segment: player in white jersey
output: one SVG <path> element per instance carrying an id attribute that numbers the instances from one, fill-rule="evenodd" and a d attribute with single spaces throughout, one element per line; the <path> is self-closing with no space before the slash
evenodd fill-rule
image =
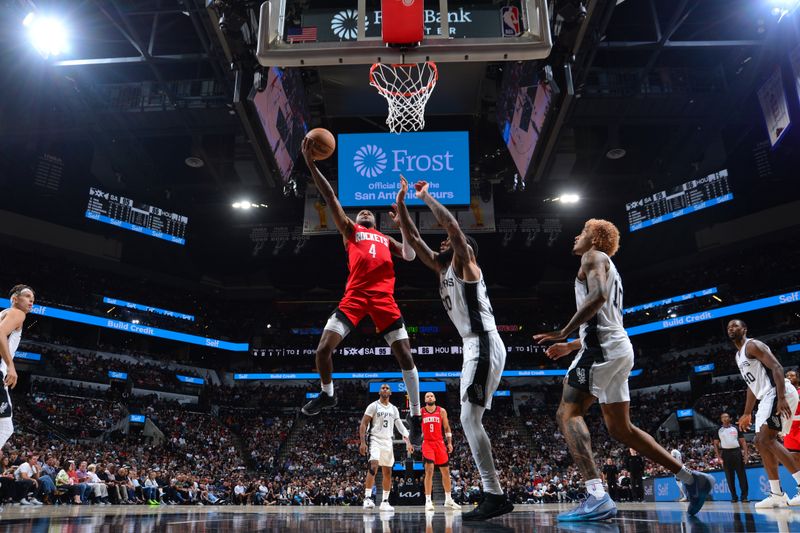
<path id="1" fill-rule="evenodd" d="M 0 450 L 13 433 L 12 405 L 9 388 L 13 389 L 16 385 L 18 378 L 13 359 L 21 339 L 22 327 L 27 314 L 31 311 L 35 298 L 32 288 L 26 285 L 16 285 L 11 290 L 9 294 L 11 306 L 0 313 L 0 371 L 2 375 L 3 387 L 0 393 Z"/>
<path id="2" fill-rule="evenodd" d="M 558 342 L 547 349 L 547 356 L 554 360 L 579 350 L 564 379 L 563 394 L 557 414 L 558 423 L 573 458 L 584 479 L 589 496 L 578 507 L 558 516 L 559 521 L 579 521 L 602 520 L 616 516 L 616 506 L 604 489 L 592 452 L 590 435 L 583 417 L 594 402 L 599 401 L 606 426 L 612 437 L 674 473 L 685 488 L 689 501 L 689 514 L 694 515 L 699 511 L 713 486 L 713 476 L 688 470 L 649 435 L 632 424 L 629 411 L 630 399 L 627 381 L 634 362 L 633 348 L 622 323 L 623 293 L 621 277 L 610 258 L 619 249 L 619 231 L 610 221 L 590 219 L 575 239 L 573 253 L 581 257 L 581 264 L 575 281 L 576 313 L 561 330 L 534 335 L 534 340 L 540 343 L 563 340 L 577 328 L 581 328 L 579 338 L 569 342 Z"/>
<path id="3" fill-rule="evenodd" d="M 374 508 L 375 504 L 371 497 L 378 466 L 382 467 L 382 483 L 383 487 L 382 502 L 380 506 L 380 511 L 392 511 L 393 509 L 388 500 L 391 488 L 392 470 L 394 463 L 393 443 L 394 429 L 397 428 L 405 443 L 409 454 L 413 453 L 413 447 L 409 438 L 409 432 L 401 420 L 399 410 L 388 401 L 391 396 L 391 387 L 385 383 L 380 386 L 379 399 L 368 406 L 363 417 L 359 428 L 360 442 L 359 452 L 363 457 L 369 453 L 368 473 L 366 478 L 363 508 L 368 509 Z M 369 434 L 369 442 L 366 441 Z"/>
<path id="4" fill-rule="evenodd" d="M 461 423 L 471 451 L 481 476 L 484 495 L 480 504 L 473 510 L 462 515 L 462 520 L 484 520 L 510 512 L 514 508 L 502 490 L 492 454 L 491 443 L 482 422 L 484 411 L 491 408 L 493 394 L 497 390 L 505 364 L 506 349 L 497 331 L 482 272 L 477 263 L 477 242 L 462 232 L 455 217 L 428 193 L 428 184 L 422 181 L 415 184 L 416 196 L 430 208 L 441 227 L 447 232 L 447 239 L 441 244 L 439 253 L 433 252 L 422 239 L 409 214 L 404 202 L 408 189 L 407 181 L 401 175 L 401 184 L 392 218 L 398 223 L 421 260 L 439 276 L 440 294 L 444 307 L 463 340 L 463 363 L 461 375 Z"/>
<path id="5" fill-rule="evenodd" d="M 790 433 L 793 417 L 798 405 L 798 392 L 784 376 L 782 365 L 763 342 L 747 337 L 747 326 L 741 319 L 732 319 L 727 326 L 728 336 L 737 348 L 735 359 L 740 372 L 748 387 L 744 412 L 737 422 L 741 431 L 748 431 L 752 421 L 752 413 L 757 399 L 759 401 L 755 424 L 756 435 L 754 443 L 760 454 L 770 485 L 770 494 L 760 502 L 756 503 L 756 508 L 767 508 L 793 506 L 800 506 L 800 471 L 793 456 L 778 439 L 778 435 Z M 797 494 L 790 500 L 782 490 L 779 479 L 778 467 L 779 463 L 784 465 L 798 484 Z"/>

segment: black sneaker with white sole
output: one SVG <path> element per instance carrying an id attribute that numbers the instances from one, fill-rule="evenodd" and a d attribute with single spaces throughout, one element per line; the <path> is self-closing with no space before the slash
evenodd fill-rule
<path id="1" fill-rule="evenodd" d="M 334 396 L 330 396 L 323 391 L 315 398 L 311 400 L 302 407 L 301 412 L 308 416 L 313 416 L 319 414 L 322 409 L 334 407 L 337 405 L 338 401 L 335 395 Z"/>
<path id="2" fill-rule="evenodd" d="M 462 514 L 462 521 L 478 521 L 487 520 L 511 512 L 514 508 L 513 504 L 509 502 L 505 494 L 497 495 L 490 493 L 485 493 L 477 507 L 471 511 Z"/>

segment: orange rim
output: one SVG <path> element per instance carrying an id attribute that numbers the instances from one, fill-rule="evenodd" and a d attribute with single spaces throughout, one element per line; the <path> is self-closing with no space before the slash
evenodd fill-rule
<path id="1" fill-rule="evenodd" d="M 370 69 L 369 75 L 370 85 L 374 86 L 381 93 L 387 95 L 408 97 L 426 92 L 433 88 L 438 80 L 438 69 L 434 61 L 427 61 L 424 64 L 429 66 L 433 70 L 434 78 L 425 86 L 416 91 L 406 92 L 390 91 L 381 86 L 375 81 L 374 74 L 374 70 L 379 67 L 383 63 L 374 63 Z M 418 63 L 411 63 L 409 64 L 390 64 L 389 66 L 393 69 L 405 67 L 416 67 Z"/>

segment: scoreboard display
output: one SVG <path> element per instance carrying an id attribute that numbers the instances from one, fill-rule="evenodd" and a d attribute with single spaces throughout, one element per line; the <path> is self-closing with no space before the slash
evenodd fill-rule
<path id="1" fill-rule="evenodd" d="M 96 188 L 90 188 L 88 206 L 85 214 L 87 218 L 178 244 L 184 245 L 186 228 L 188 221 L 188 217 L 166 211 L 160 208 L 137 202 L 125 197 L 105 192 Z"/>
<path id="2" fill-rule="evenodd" d="M 631 232 L 641 229 L 734 199 L 728 181 L 728 171 L 724 169 L 701 178 L 690 181 L 670 189 L 661 191 L 645 198 L 626 204 L 629 226 Z"/>

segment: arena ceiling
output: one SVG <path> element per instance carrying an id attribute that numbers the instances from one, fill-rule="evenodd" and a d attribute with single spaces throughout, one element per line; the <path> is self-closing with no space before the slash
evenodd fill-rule
<path id="1" fill-rule="evenodd" d="M 33 191 L 39 201 L 25 209 L 33 215 L 68 224 L 72 216 L 64 211 L 70 202 L 81 203 L 89 185 L 101 186 L 188 216 L 201 236 L 193 246 L 195 263 L 215 264 L 221 256 L 247 263 L 252 256 L 246 228 L 262 223 L 300 225 L 303 203 L 285 192 L 247 96 L 256 70 L 253 15 L 259 2 L 184 0 L 36 0 L 38 10 L 63 13 L 70 26 L 73 44 L 68 54 L 45 61 L 28 47 L 20 22 L 32 3 L 22 0 L 4 1 L 0 42 L 4 88 L 0 162 L 15 176 L 4 183 L 4 207 L 11 210 Z M 586 18 L 559 26 L 549 63 L 561 91 L 528 175 L 525 191 L 512 191 L 514 167 L 499 136 L 494 107 L 503 64 L 449 65 L 429 111 L 431 129 L 457 126 L 470 131 L 476 140 L 471 164 L 478 180 L 492 180 L 498 213 L 558 210 L 542 202 L 568 188 L 580 191 L 586 201 L 577 219 L 589 213 L 618 218 L 625 202 L 722 166 L 743 145 L 748 152 L 764 137 L 753 93 L 775 55 L 779 23 L 766 0 L 588 0 Z M 360 114 L 361 102 L 346 95 L 364 92 L 366 75 L 357 68 L 305 68 L 304 74 L 313 121 L 335 131 L 379 131 L 383 119 L 377 107 Z M 48 191 L 31 186 L 31 170 L 41 154 L 54 154 L 65 159 L 65 173 L 59 190 Z M 230 210 L 231 202 L 246 195 L 271 206 L 246 218 Z M 470 80 L 469 91 L 458 92 L 454 80 Z M 607 155 L 613 148 L 623 148 L 626 156 L 612 160 Z M 578 0 L 558 0 L 556 10 L 579 4 Z M 201 169 L 186 165 L 189 156 L 203 161 Z M 572 83 L 564 76 L 568 64 Z"/>

